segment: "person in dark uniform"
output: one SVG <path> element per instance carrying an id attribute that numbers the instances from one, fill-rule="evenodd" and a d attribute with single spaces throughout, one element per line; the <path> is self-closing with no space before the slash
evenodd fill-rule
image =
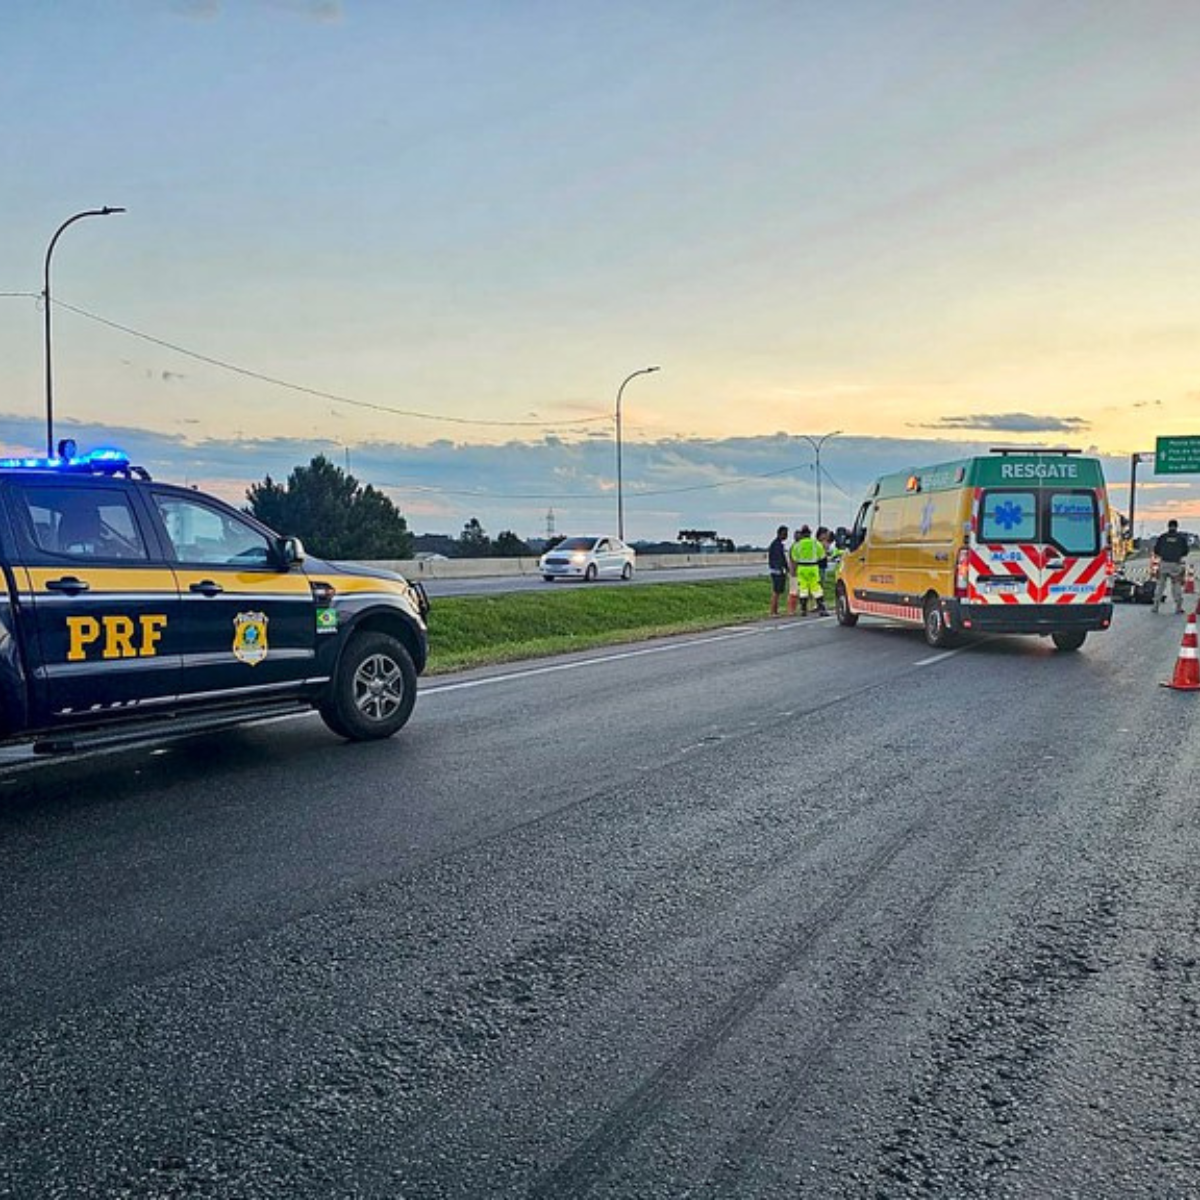
<path id="1" fill-rule="evenodd" d="M 1177 613 L 1183 613 L 1183 577 L 1185 568 L 1183 561 L 1189 551 L 1188 536 L 1178 531 L 1178 522 L 1172 518 L 1168 523 L 1166 532 L 1160 534 L 1155 543 L 1154 553 L 1159 559 L 1158 576 L 1152 608 L 1156 614 L 1165 596 L 1169 580 Z"/>
<path id="2" fill-rule="evenodd" d="M 790 571 L 787 549 L 785 543 L 789 528 L 785 525 L 780 525 L 777 530 L 776 537 L 769 546 L 768 555 L 768 566 L 771 578 L 772 588 L 770 607 L 771 616 L 778 616 L 780 597 L 786 593 Z"/>

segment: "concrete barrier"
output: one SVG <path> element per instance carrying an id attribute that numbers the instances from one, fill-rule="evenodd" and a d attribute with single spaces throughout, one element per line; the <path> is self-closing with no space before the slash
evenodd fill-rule
<path id="1" fill-rule="evenodd" d="M 515 576 L 541 576 L 537 557 L 510 558 L 379 560 L 368 564 L 395 571 L 411 580 L 460 579 Z M 758 552 L 711 554 L 694 553 L 663 555 L 639 555 L 636 561 L 636 570 L 642 572 L 664 569 L 695 569 L 699 571 L 707 567 L 746 566 L 760 566 L 766 570 L 766 551 Z"/>

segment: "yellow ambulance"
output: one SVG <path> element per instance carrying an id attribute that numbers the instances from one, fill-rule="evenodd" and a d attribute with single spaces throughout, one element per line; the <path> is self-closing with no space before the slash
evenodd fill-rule
<path id="1" fill-rule="evenodd" d="M 920 625 L 930 646 L 950 646 L 963 633 L 1019 633 L 1049 636 L 1060 651 L 1078 650 L 1090 631 L 1109 628 L 1113 611 L 1110 584 L 1114 569 L 1108 496 L 1100 461 L 1071 450 L 1040 451 L 1021 447 L 888 475 L 877 480 L 857 514 L 836 587 L 836 612 L 840 625 L 853 627 L 863 615 Z"/>

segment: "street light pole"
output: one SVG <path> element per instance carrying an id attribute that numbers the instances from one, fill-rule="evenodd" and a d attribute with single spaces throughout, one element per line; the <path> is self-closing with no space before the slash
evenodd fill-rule
<path id="1" fill-rule="evenodd" d="M 637 376 L 659 371 L 658 365 L 634 371 L 623 380 L 618 390 L 615 411 L 617 486 L 618 532 L 619 539 L 624 540 L 623 513 L 622 443 L 622 431 L 621 408 L 622 395 L 626 385 Z"/>
<path id="2" fill-rule="evenodd" d="M 54 456 L 53 419 L 53 395 L 51 337 L 52 311 L 50 280 L 50 271 L 52 255 L 58 239 L 68 226 L 81 219 L 94 216 L 104 216 L 125 212 L 125 208 L 106 206 L 100 209 L 83 211 L 75 214 L 62 223 L 53 235 L 46 252 L 44 266 L 44 287 L 42 295 L 44 307 L 45 385 L 46 393 L 46 424 L 47 456 Z"/>
<path id="3" fill-rule="evenodd" d="M 817 525 L 819 529 L 823 525 L 821 479 L 821 448 L 828 439 L 839 435 L 842 431 L 832 431 L 815 439 L 808 435 L 799 435 L 814 447 L 815 459 L 817 510 Z"/>

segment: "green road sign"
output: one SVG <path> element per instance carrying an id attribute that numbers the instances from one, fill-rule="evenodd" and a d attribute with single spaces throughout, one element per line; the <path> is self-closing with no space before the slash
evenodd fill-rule
<path id="1" fill-rule="evenodd" d="M 1187 436 L 1157 437 L 1154 474 L 1181 474 L 1200 473 L 1200 434 Z"/>

